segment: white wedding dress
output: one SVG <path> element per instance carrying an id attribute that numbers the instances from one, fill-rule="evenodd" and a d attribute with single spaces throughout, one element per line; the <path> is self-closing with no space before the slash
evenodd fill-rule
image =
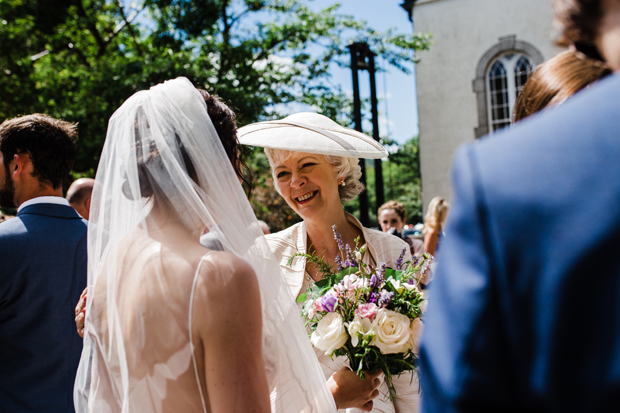
<path id="1" fill-rule="evenodd" d="M 203 98 L 187 79 L 179 78 L 138 93 L 127 100 L 111 118 L 93 192 L 88 239 L 88 299 L 86 312 L 84 349 L 75 384 L 76 411 L 129 412 L 208 411 L 211 382 L 205 383 L 210 364 L 204 360 L 204 349 L 196 333 L 211 334 L 200 329 L 200 321 L 216 315 L 207 297 L 240 281 L 222 262 L 243 260 L 251 265 L 259 285 L 262 308 L 263 353 L 245 351 L 236 362 L 264 362 L 269 387 L 276 390 L 271 395 L 272 412 L 334 412 L 335 405 L 299 318 L 297 308 L 221 144 L 207 112 Z M 199 244 L 199 234 L 207 226 L 227 252 L 211 253 Z M 230 399 L 252 398 L 251 394 L 238 391 Z M 219 261 L 218 254 L 229 254 Z"/>

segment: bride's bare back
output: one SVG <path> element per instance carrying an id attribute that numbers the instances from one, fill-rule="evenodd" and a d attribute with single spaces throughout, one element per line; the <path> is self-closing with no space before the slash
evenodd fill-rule
<path id="1" fill-rule="evenodd" d="M 93 367 L 93 377 L 99 377 L 100 382 L 94 380 L 91 394 L 99 392 L 94 399 L 107 401 L 110 411 L 119 411 L 123 408 L 115 403 L 120 399 L 127 400 L 129 411 L 178 412 L 237 412 L 269 412 L 268 388 L 262 356 L 261 307 L 258 283 L 251 266 L 231 253 L 211 252 L 199 244 L 183 226 L 163 225 L 147 232 L 138 228 L 118 244 L 118 248 L 105 263 L 102 272 L 114 268 L 116 285 L 110 285 L 109 279 L 100 277 L 94 287 L 92 313 L 97 323 L 93 326 L 98 333 L 96 344 L 99 348 Z M 124 379 L 128 381 L 129 394 L 119 397 Z M 118 313 L 107 304 L 112 293 Z M 107 325 L 117 325 L 119 331 L 109 331 Z M 117 318 L 117 323 L 107 323 L 110 317 Z M 115 362 L 126 358 L 127 366 Z"/>

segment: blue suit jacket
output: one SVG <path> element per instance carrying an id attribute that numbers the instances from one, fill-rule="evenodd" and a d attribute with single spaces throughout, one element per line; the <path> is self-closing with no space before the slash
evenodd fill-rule
<path id="1" fill-rule="evenodd" d="M 82 340 L 76 332 L 74 320 L 74 308 L 86 283 L 87 250 L 86 245 L 87 223 L 71 207 L 52 204 L 35 204 L 23 208 L 16 217 L 0 225 L 0 412 L 73 412 L 73 385 L 82 347 Z"/>
<path id="2" fill-rule="evenodd" d="M 453 168 L 454 200 L 430 298 L 421 351 L 423 412 L 620 412 L 620 75 L 613 75 L 574 97 L 559 107 L 525 121 L 508 131 L 461 148 L 455 157 Z"/>

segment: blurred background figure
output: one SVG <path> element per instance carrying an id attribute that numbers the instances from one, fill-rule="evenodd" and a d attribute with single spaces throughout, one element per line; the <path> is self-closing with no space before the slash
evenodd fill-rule
<path id="1" fill-rule="evenodd" d="M 14 216 L 6 215 L 0 212 L 0 223 L 4 222 L 12 218 Z"/>
<path id="2" fill-rule="evenodd" d="M 391 200 L 380 206 L 377 214 L 379 223 L 382 231 L 390 233 L 406 241 L 410 247 L 412 256 L 418 256 L 424 252 L 424 244 L 421 240 L 409 237 L 404 235 L 404 230 L 406 223 L 406 211 L 403 204 L 393 200 Z"/>
<path id="3" fill-rule="evenodd" d="M 516 100 L 513 117 L 513 122 L 517 122 L 549 106 L 557 106 L 576 93 L 611 73 L 609 69 L 599 61 L 591 59 L 580 53 L 570 50 L 559 54 L 540 65 L 526 83 Z"/>
<path id="4" fill-rule="evenodd" d="M 95 180 L 91 178 L 80 178 L 72 183 L 67 192 L 66 198 L 69 203 L 84 219 L 88 220 L 90 211 L 91 197 Z"/>
<path id="5" fill-rule="evenodd" d="M 443 237 L 443 225 L 447 217 L 449 209 L 449 203 L 440 197 L 435 197 L 430 202 L 425 219 L 423 232 L 424 234 L 424 250 L 431 255 L 435 255 Z"/>
<path id="6" fill-rule="evenodd" d="M 271 233 L 270 228 L 267 223 L 261 220 L 258 220 L 258 222 L 264 235 L 270 234 Z"/>

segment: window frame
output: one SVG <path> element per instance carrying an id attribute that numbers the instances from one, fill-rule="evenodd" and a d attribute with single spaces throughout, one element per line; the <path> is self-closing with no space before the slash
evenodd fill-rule
<path id="1" fill-rule="evenodd" d="M 510 52 L 508 53 L 502 53 L 490 62 L 486 78 L 487 86 L 490 87 L 491 71 L 496 63 L 501 64 L 504 71 L 506 79 L 505 83 L 506 89 L 506 101 L 508 113 L 508 118 L 504 118 L 500 120 L 493 120 L 492 90 L 488 90 L 487 99 L 489 134 L 496 131 L 495 124 L 505 124 L 497 130 L 504 128 L 506 124 L 510 124 L 515 102 L 523 85 L 519 86 L 517 80 L 517 65 L 524 57 L 529 65 L 530 77 L 533 69 L 531 58 L 523 53 L 517 52 Z"/>
<path id="2" fill-rule="evenodd" d="M 488 92 L 488 73 L 493 63 L 504 55 L 511 54 L 516 54 L 525 55 L 530 61 L 533 68 L 541 64 L 544 60 L 542 54 L 532 45 L 523 41 L 517 40 L 516 35 L 511 35 L 499 38 L 499 42 L 493 46 L 483 55 L 478 64 L 476 71 L 476 76 L 473 81 L 473 90 L 476 96 L 478 111 L 478 126 L 474 128 L 474 132 L 475 138 L 479 138 L 492 132 L 490 117 L 490 95 Z M 511 82 L 514 84 L 514 74 L 507 70 L 508 74 L 508 78 L 512 78 Z M 514 70 L 514 64 L 511 69 Z"/>

